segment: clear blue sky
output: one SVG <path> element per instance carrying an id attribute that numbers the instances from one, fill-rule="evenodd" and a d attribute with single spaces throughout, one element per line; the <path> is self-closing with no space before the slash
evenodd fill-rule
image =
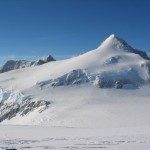
<path id="1" fill-rule="evenodd" d="M 28 56 L 41 56 L 51 54 L 57 59 L 63 59 L 75 54 L 79 54 L 90 50 L 98 47 L 103 40 L 113 33 L 120 37 L 124 39 L 135 48 L 142 49 L 148 51 L 150 50 L 150 0 L 0 0 L 0 60 L 1 60 L 8 56 L 14 58 L 12 57 L 21 58 L 25 58 Z"/>

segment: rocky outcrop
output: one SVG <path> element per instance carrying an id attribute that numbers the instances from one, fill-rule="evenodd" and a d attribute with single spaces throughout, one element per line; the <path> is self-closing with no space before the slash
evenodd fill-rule
<path id="1" fill-rule="evenodd" d="M 15 103 L 10 102 L 10 103 L 3 104 L 3 105 L 0 109 L 0 122 L 1 122 L 7 119 L 9 120 L 17 115 L 22 116 L 27 115 L 27 114 L 32 112 L 37 109 L 38 109 L 39 114 L 40 113 L 46 109 L 49 107 L 47 106 L 51 103 L 49 101 L 41 100 L 37 101 L 33 101 L 27 100 L 29 101 L 25 101 L 21 103 L 13 102 Z"/>
<path id="2" fill-rule="evenodd" d="M 124 82 L 120 80 L 118 81 L 116 81 L 115 84 L 115 88 L 118 89 L 122 89 L 122 88 L 124 84 Z"/>
<path id="3" fill-rule="evenodd" d="M 73 70 L 70 72 L 62 76 L 55 79 L 44 81 L 36 84 L 39 85 L 37 86 L 44 87 L 42 86 L 48 85 L 52 87 L 62 86 L 67 85 L 72 85 L 81 84 L 85 83 L 89 81 L 87 75 L 87 74 L 84 70 L 78 69 L 77 70 Z"/>
<path id="4" fill-rule="evenodd" d="M 147 60 L 149 60 L 149 58 L 146 52 L 145 51 L 135 50 L 137 49 L 132 49 L 132 51 L 131 52 L 139 55 L 143 58 Z"/>
<path id="5" fill-rule="evenodd" d="M 149 60 L 149 58 L 146 52 L 144 51 L 139 50 L 135 49 L 131 46 L 124 40 L 118 37 L 113 34 L 113 35 L 110 36 L 110 39 L 111 37 L 114 45 L 114 46 L 120 49 L 122 49 L 128 52 L 140 55 L 141 57 L 147 60 Z"/>
<path id="6" fill-rule="evenodd" d="M 38 59 L 40 60 L 34 62 L 33 60 L 32 64 L 35 66 L 42 65 L 49 62 L 53 61 L 57 61 L 50 55 L 42 59 Z"/>
<path id="7" fill-rule="evenodd" d="M 141 64 L 141 67 L 145 69 L 148 75 L 150 75 L 150 61 L 148 61 L 146 62 Z"/>
<path id="8" fill-rule="evenodd" d="M 127 68 L 126 70 L 118 71 L 108 71 L 102 72 L 98 74 L 89 74 L 84 70 L 79 69 L 75 70 L 72 71 L 62 76 L 55 79 L 52 79 L 44 81 L 37 83 L 38 86 L 42 88 L 51 87 L 65 86 L 72 85 L 76 85 L 88 83 L 93 85 L 99 88 L 114 88 L 118 89 L 130 87 L 128 88 L 136 88 L 145 83 L 146 82 L 142 79 L 137 71 L 131 68 Z"/>
<path id="9" fill-rule="evenodd" d="M 91 81 L 94 83 L 92 84 L 99 88 L 108 88 L 112 87 L 112 83 L 113 84 L 111 80 L 106 80 L 103 78 L 99 78 L 97 75 L 94 81 Z"/>
<path id="10" fill-rule="evenodd" d="M 29 95 L 25 95 L 22 93 L 18 91 L 8 90 L 6 90 L 0 87 L 0 122 L 4 121 L 4 120 L 8 119 L 8 120 L 16 116 L 24 116 L 36 110 L 40 113 L 47 109 L 50 102 L 45 100 L 40 100 L 34 101 L 34 99 Z"/>
<path id="11" fill-rule="evenodd" d="M 106 71 L 101 73 L 95 77 L 94 81 L 94 85 L 98 86 L 96 87 L 105 88 L 113 88 L 120 89 L 128 86 L 125 86 L 127 85 L 131 87 L 137 88 L 138 87 L 145 83 L 145 81 L 139 74 L 135 69 L 128 67 L 130 68 L 124 69 L 126 70 L 112 71 Z"/>
<path id="12" fill-rule="evenodd" d="M 115 57 L 111 57 L 107 59 L 106 59 L 105 63 L 106 65 L 115 64 L 119 63 L 119 60 L 122 58 L 119 56 L 113 56 Z"/>
<path id="13" fill-rule="evenodd" d="M 50 55 L 42 59 L 37 60 L 39 61 L 33 61 L 21 60 L 15 61 L 17 60 L 11 60 L 7 61 L 2 67 L 1 66 L 0 73 L 2 73 L 13 70 L 18 69 L 29 67 L 34 66 L 42 65 L 49 62 L 54 61 L 56 60 Z"/>

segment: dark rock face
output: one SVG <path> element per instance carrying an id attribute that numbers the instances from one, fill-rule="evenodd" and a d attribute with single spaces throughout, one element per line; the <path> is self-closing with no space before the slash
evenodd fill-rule
<path id="1" fill-rule="evenodd" d="M 94 85 L 99 88 L 111 88 L 122 89 L 126 88 L 124 89 L 136 89 L 137 88 L 136 84 L 131 82 L 132 81 L 124 80 L 118 80 L 114 81 L 101 79 L 97 79 L 94 81 Z"/>
<path id="2" fill-rule="evenodd" d="M 18 69 L 29 67 L 34 66 L 42 65 L 49 62 L 54 61 L 56 60 L 50 55 L 48 56 L 43 59 L 39 59 L 38 61 L 33 61 L 21 60 L 15 61 L 17 60 L 10 60 L 8 61 L 1 67 L 0 72 L 1 73 L 13 70 Z"/>
<path id="3" fill-rule="evenodd" d="M 143 58 L 147 60 L 149 60 L 149 58 L 146 52 L 134 49 L 130 52 L 140 55 L 142 58 Z"/>
<path id="4" fill-rule="evenodd" d="M 121 81 L 116 81 L 115 84 L 115 88 L 118 89 L 122 89 L 123 85 L 123 82 Z"/>
<path id="5" fill-rule="evenodd" d="M 6 72 L 12 70 L 22 68 L 24 68 L 29 65 L 28 61 L 22 60 L 17 61 L 13 60 L 10 60 L 8 61 L 4 64 L 0 70 L 0 73 Z"/>
<path id="6" fill-rule="evenodd" d="M 130 81 L 124 80 L 117 80 L 114 85 L 116 89 L 121 89 L 125 86 L 128 85 L 132 85 L 132 87 L 136 87 L 136 85 Z"/>
<path id="7" fill-rule="evenodd" d="M 135 49 L 129 45 L 126 41 L 118 37 L 117 38 L 114 34 L 114 42 L 115 46 L 121 49 L 123 49 L 128 52 L 140 55 L 141 57 L 147 60 L 149 60 L 149 58 L 146 52 L 139 50 Z"/>
<path id="8" fill-rule="evenodd" d="M 56 61 L 51 55 L 50 55 L 49 55 L 42 60 L 45 62 Z"/>
<path id="9" fill-rule="evenodd" d="M 7 119 L 9 120 L 17 115 L 23 116 L 26 115 L 31 112 L 39 108 L 39 113 L 43 112 L 43 111 L 49 107 L 47 106 L 51 103 L 48 101 L 42 100 L 36 101 L 32 101 L 29 100 L 25 101 L 20 104 L 16 102 L 14 103 L 8 103 L 3 105 L 0 109 L 0 122 L 5 121 L 3 120 Z"/>
<path id="10" fill-rule="evenodd" d="M 100 78 L 96 77 L 96 78 L 93 82 L 96 87 L 101 88 L 108 88 L 112 87 L 112 82 L 109 80 L 105 80 L 104 78 Z"/>
<path id="11" fill-rule="evenodd" d="M 116 57 L 112 57 L 106 60 L 105 64 L 107 65 L 112 64 L 116 64 L 120 62 L 118 61 L 122 58 L 119 56 L 114 56 Z"/>
<path id="12" fill-rule="evenodd" d="M 146 71 L 148 74 L 149 76 L 150 74 L 150 61 L 147 62 L 142 64 L 141 63 L 141 67 L 143 67 Z"/>
<path id="13" fill-rule="evenodd" d="M 49 62 L 53 61 L 57 61 L 50 55 L 42 59 L 37 60 L 39 61 L 33 62 L 35 61 L 31 62 L 35 65 L 34 66 L 42 65 Z"/>

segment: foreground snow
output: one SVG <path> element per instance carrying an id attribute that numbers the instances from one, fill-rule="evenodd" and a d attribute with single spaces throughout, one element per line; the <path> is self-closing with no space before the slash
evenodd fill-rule
<path id="1" fill-rule="evenodd" d="M 127 90 L 105 89 L 100 89 L 86 85 L 84 86 L 78 86 L 66 87 L 39 89 L 39 96 L 36 87 L 29 91 L 33 94 L 36 91 L 36 97 L 46 99 L 50 98 L 52 103 L 46 111 L 40 114 L 37 112 L 30 113 L 25 117 L 18 116 L 9 120 L 4 121 L 0 126 L 0 147 L 2 150 L 8 148 L 15 148 L 18 150 L 23 150 L 27 149 L 36 150 L 52 149 L 61 150 L 93 150 L 97 149 L 116 150 L 149 150 L 150 144 L 150 121 L 149 116 L 150 112 L 149 89 L 148 85 L 136 90 Z M 18 125 L 3 125 L 6 124 L 22 124 L 22 126 Z M 29 93 L 28 89 L 26 92 Z"/>
<path id="2" fill-rule="evenodd" d="M 102 150 L 100 149 L 108 150 L 149 150 L 150 144 L 150 127 L 130 128 L 112 128 L 108 129 L 84 128 L 74 128 L 52 127 L 30 126 L 12 126 L 1 125 L 0 128 L 0 149 L 13 148 L 15 148 L 19 150 L 42 150 L 46 149 L 67 150 Z"/>

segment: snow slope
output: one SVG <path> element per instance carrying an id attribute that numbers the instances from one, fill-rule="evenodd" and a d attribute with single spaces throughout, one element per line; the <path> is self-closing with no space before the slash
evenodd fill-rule
<path id="1" fill-rule="evenodd" d="M 109 150 L 149 150 L 150 144 L 150 129 L 149 127 L 139 128 L 134 128 L 126 129 L 128 128 L 116 129 L 102 129 L 80 128 L 71 128 L 51 127 L 29 126 L 10 126 L 6 125 L 8 126 L 0 126 L 0 149 L 4 150 L 5 149 L 10 149 L 14 148 L 18 150 L 45 150 L 49 149 L 62 150 L 104 150 L 102 149 Z"/>
<path id="2" fill-rule="evenodd" d="M 70 59 L 48 63 L 41 66 L 21 69 L 0 74 L 1 96 L 1 102 L 5 102 L 8 106 L 16 104 L 15 102 L 19 101 L 24 104 L 25 99 L 22 97 L 30 97 L 30 101 L 47 101 L 51 103 L 46 110 L 39 114 L 39 109 L 34 109 L 22 117 L 19 113 L 13 115 L 15 116 L 9 120 L 4 120 L 2 124 L 19 124 L 23 125 L 26 124 L 35 125 L 58 126 L 81 127 L 120 127 L 141 126 L 150 125 L 150 120 L 148 115 L 150 112 L 149 107 L 150 103 L 149 100 L 149 95 L 147 91 L 148 85 L 146 85 L 149 81 L 149 60 L 147 60 L 147 56 L 144 52 L 134 49 L 123 40 L 113 35 L 111 35 L 96 49 L 82 55 Z M 124 88 L 135 87 L 140 89 L 130 90 L 118 90 L 112 88 L 118 86 L 121 82 Z M 103 83 L 112 89 L 98 89 L 99 83 Z M 12 104 L 11 96 L 5 97 L 4 91 L 10 95 L 14 95 Z M 14 109 L 7 110 L 11 113 Z M 57 86 L 52 87 L 52 84 Z M 140 88 L 142 84 L 144 87 Z M 59 87 L 56 85 L 62 85 Z"/>

